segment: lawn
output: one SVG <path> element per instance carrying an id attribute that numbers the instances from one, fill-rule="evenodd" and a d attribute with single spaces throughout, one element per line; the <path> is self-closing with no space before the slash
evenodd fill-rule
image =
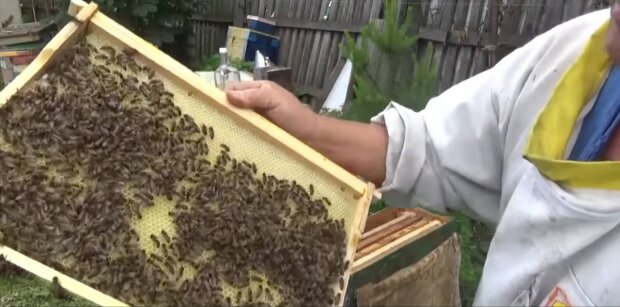
<path id="1" fill-rule="evenodd" d="M 29 275 L 21 274 L 0 278 L 0 306 L 23 307 L 29 307 L 33 306 L 44 307 L 61 306 L 65 307 L 80 306 L 93 306 L 89 302 L 76 298 L 72 298 L 67 300 L 57 298 L 54 296 L 48 283 L 45 282 Z"/>

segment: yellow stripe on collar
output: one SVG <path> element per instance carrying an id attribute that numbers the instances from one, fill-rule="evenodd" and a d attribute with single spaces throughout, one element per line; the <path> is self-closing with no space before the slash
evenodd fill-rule
<path id="1" fill-rule="evenodd" d="M 532 130 L 525 153 L 525 158 L 534 164 L 542 174 L 550 180 L 575 188 L 595 188 L 620 190 L 620 161 L 586 162 L 564 160 L 567 145 L 579 116 L 585 106 L 604 82 L 611 66 L 611 60 L 606 48 L 606 35 L 611 23 L 608 21 L 593 34 L 583 52 L 574 64 L 567 70 L 555 89 L 549 102 L 541 113 Z"/>

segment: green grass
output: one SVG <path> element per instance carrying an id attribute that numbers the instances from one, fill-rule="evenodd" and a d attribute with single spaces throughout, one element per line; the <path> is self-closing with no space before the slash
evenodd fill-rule
<path id="1" fill-rule="evenodd" d="M 25 307 L 35 306 L 42 307 L 61 306 L 65 307 L 82 306 L 94 306 L 88 302 L 77 298 L 73 298 L 65 300 L 56 298 L 52 293 L 50 284 L 46 282 L 31 276 L 21 276 L 0 277 L 0 306 Z"/>
<path id="2" fill-rule="evenodd" d="M 463 306 L 471 306 L 473 302 L 480 279 L 491 239 L 493 234 L 491 229 L 482 223 L 476 221 L 459 214 L 454 214 L 453 216 L 459 226 L 461 241 L 461 259 L 460 282 L 460 293 Z"/>

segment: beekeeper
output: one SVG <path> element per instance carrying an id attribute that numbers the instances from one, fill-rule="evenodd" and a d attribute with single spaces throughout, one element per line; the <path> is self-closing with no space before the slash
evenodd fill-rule
<path id="1" fill-rule="evenodd" d="M 368 125 L 320 117 L 301 105 L 293 95 L 271 83 L 259 81 L 234 85 L 227 92 L 230 102 L 241 107 L 252 108 L 347 169 L 380 185 L 385 199 L 392 204 L 407 206 L 421 205 L 439 211 L 458 210 L 495 225 L 496 229 L 475 301 L 475 305 L 552 306 L 620 305 L 620 178 L 620 82 L 620 51 L 620 0 L 610 10 L 599 11 L 579 17 L 554 28 L 507 56 L 493 68 L 455 86 L 430 101 L 425 110 L 417 113 L 393 102 Z"/>

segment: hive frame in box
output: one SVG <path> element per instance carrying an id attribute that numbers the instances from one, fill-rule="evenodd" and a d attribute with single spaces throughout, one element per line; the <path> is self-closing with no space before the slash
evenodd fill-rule
<path id="1" fill-rule="evenodd" d="M 354 229 L 347 242 L 347 259 L 352 263 L 355 249 L 365 225 L 368 210 L 371 200 L 376 196 L 374 186 L 360 180 L 255 112 L 239 109 L 229 104 L 224 93 L 206 82 L 202 78 L 155 47 L 99 12 L 96 3 L 87 4 L 81 0 L 72 0 L 68 11 L 73 18 L 45 47 L 30 65 L 0 93 L 0 106 L 4 105 L 13 95 L 33 82 L 43 75 L 46 68 L 66 49 L 72 46 L 89 31 L 102 31 L 110 35 L 121 44 L 137 50 L 149 64 L 156 67 L 169 78 L 192 90 L 204 100 L 232 119 L 238 124 L 250 129 L 258 134 L 260 138 L 271 143 L 285 152 L 337 182 L 341 187 L 353 192 L 358 207 L 354 219 Z M 107 306 L 126 306 L 128 305 L 86 285 L 4 245 L 0 245 L 0 254 L 4 255 L 6 260 L 50 282 L 56 277 L 63 288 L 98 305 Z M 345 292 L 351 271 L 351 265 L 345 272 Z M 342 305 L 344 301 L 343 294 L 338 305 Z"/>

